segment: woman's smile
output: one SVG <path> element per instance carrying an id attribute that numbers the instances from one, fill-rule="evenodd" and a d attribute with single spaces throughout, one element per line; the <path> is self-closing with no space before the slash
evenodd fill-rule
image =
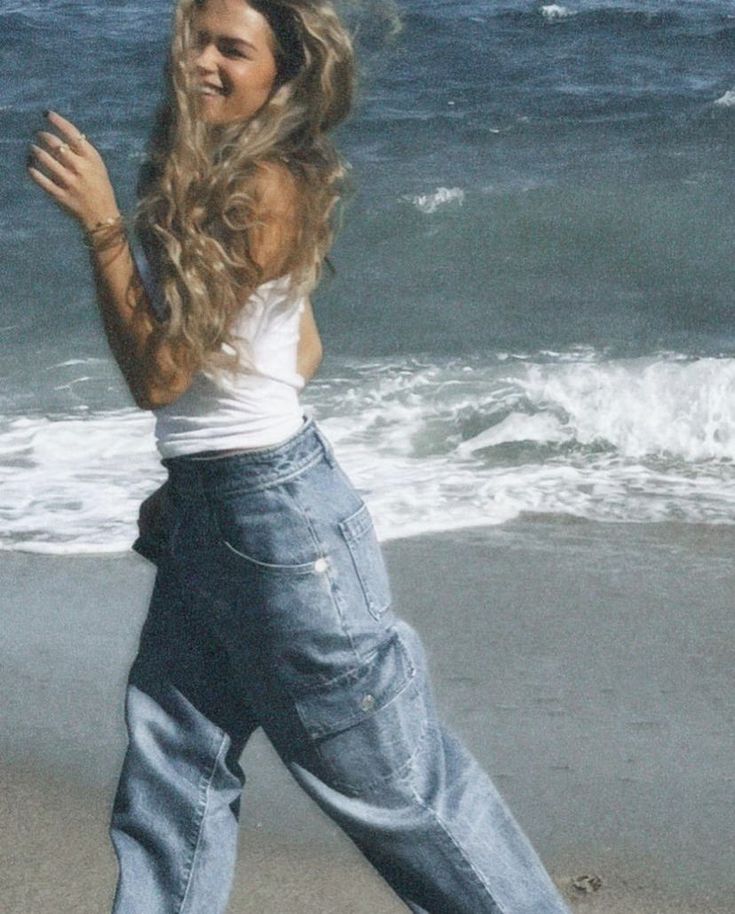
<path id="1" fill-rule="evenodd" d="M 205 96 L 210 96 L 225 95 L 223 87 L 218 87 L 205 83 L 200 87 L 200 92 Z"/>

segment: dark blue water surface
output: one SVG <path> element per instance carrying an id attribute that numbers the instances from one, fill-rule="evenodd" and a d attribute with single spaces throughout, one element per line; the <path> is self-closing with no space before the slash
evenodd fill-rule
<path id="1" fill-rule="evenodd" d="M 735 187 L 732 150 L 735 125 L 735 7 L 730 0 L 678 0 L 531 2 L 346 0 L 342 8 L 357 38 L 361 87 L 352 119 L 338 131 L 342 150 L 352 165 L 356 191 L 346 206 L 345 225 L 332 254 L 338 272 L 314 297 L 328 356 L 319 375 L 325 385 L 343 383 L 346 359 L 361 378 L 354 408 L 364 410 L 372 377 L 413 364 L 453 366 L 465 358 L 481 373 L 511 357 L 544 366 L 552 359 L 598 365 L 646 359 L 685 367 L 699 357 L 718 359 L 697 376 L 713 386 L 693 411 L 685 401 L 686 385 L 666 374 L 666 390 L 676 389 L 688 443 L 678 454 L 705 453 L 697 442 L 712 439 L 715 454 L 730 461 L 731 413 L 724 414 L 735 346 Z M 122 207 L 132 206 L 135 179 L 159 94 L 172 5 L 154 0 L 5 0 L 0 11 L 3 81 L 0 87 L 0 133 L 4 166 L 0 176 L 0 291 L 3 362 L 0 414 L 10 421 L 41 415 L 66 416 L 127 406 L 130 401 L 109 359 L 97 318 L 89 269 L 77 229 L 24 174 L 24 160 L 33 132 L 43 127 L 42 108 L 51 107 L 70 118 L 103 152 Z M 460 439 L 494 425 L 494 413 L 475 403 L 478 417 L 452 425 Z M 523 435 L 546 441 L 541 427 L 523 428 L 512 461 L 525 466 Z M 644 363 L 637 361 L 625 377 L 634 400 Z M 559 422 L 581 410 L 549 396 Z M 654 437 L 642 451 L 668 453 L 675 444 Z M 431 398 L 415 407 L 425 418 L 438 394 L 430 383 Z M 618 440 L 608 428 L 594 441 Z M 547 408 L 542 390 L 533 410 Z M 704 403 L 720 404 L 711 416 Z"/>
<path id="2" fill-rule="evenodd" d="M 735 7 L 729 2 L 530 3 L 410 2 L 393 7 L 385 2 L 351 4 L 349 15 L 362 55 L 361 92 L 353 119 L 339 134 L 359 191 L 348 207 L 346 227 L 333 254 L 340 275 L 323 294 L 322 311 L 338 351 L 358 354 L 591 344 L 640 348 L 663 345 L 723 348 L 732 344 L 735 214 L 732 173 L 735 90 Z M 31 327 L 42 328 L 71 354 L 97 336 L 87 266 L 73 226 L 23 175 L 23 157 L 43 107 L 54 107 L 84 129 L 105 155 L 123 205 L 131 205 L 133 181 L 159 90 L 171 8 L 169 3 L 97 2 L 6 2 L 1 17 L 5 79 L 0 95 L 5 167 L 0 185 L 4 324 L 18 325 L 9 347 L 19 346 Z M 441 187 L 459 192 L 432 208 L 431 196 Z M 392 35 L 393 17 L 399 17 L 401 31 Z"/>

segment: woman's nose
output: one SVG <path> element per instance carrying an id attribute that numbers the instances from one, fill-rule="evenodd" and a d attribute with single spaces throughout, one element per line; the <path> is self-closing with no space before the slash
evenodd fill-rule
<path id="1" fill-rule="evenodd" d="M 194 61 L 197 68 L 206 72 L 212 72 L 216 67 L 217 50 L 212 43 L 200 47 L 195 54 Z"/>

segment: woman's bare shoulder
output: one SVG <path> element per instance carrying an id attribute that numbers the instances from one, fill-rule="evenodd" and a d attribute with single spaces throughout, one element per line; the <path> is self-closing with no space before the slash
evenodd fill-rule
<path id="1" fill-rule="evenodd" d="M 254 223 L 249 238 L 251 255 L 263 271 L 264 280 L 279 276 L 287 271 L 299 234 L 299 192 L 297 180 L 285 164 L 270 160 L 259 164 L 253 177 Z"/>
<path id="2" fill-rule="evenodd" d="M 256 208 L 266 210 L 274 215 L 289 216 L 295 217 L 299 196 L 298 180 L 294 174 L 284 162 L 276 160 L 267 160 L 258 163 L 254 173 L 252 185 Z"/>

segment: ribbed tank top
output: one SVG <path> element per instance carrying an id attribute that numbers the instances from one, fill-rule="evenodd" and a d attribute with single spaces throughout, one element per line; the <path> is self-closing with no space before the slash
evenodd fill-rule
<path id="1" fill-rule="evenodd" d="M 306 379 L 296 371 L 300 319 L 305 306 L 305 297 L 293 294 L 289 275 L 285 275 L 261 284 L 245 303 L 233 329 L 234 345 L 229 351 L 237 351 L 241 371 L 225 371 L 218 375 L 204 369 L 196 374 L 189 388 L 174 402 L 154 410 L 156 444 L 162 457 L 184 456 L 204 451 L 265 447 L 279 443 L 297 432 L 304 420 L 299 398 Z M 160 315 L 165 306 L 147 260 L 140 249 L 133 245 L 133 254 L 152 306 Z"/>

